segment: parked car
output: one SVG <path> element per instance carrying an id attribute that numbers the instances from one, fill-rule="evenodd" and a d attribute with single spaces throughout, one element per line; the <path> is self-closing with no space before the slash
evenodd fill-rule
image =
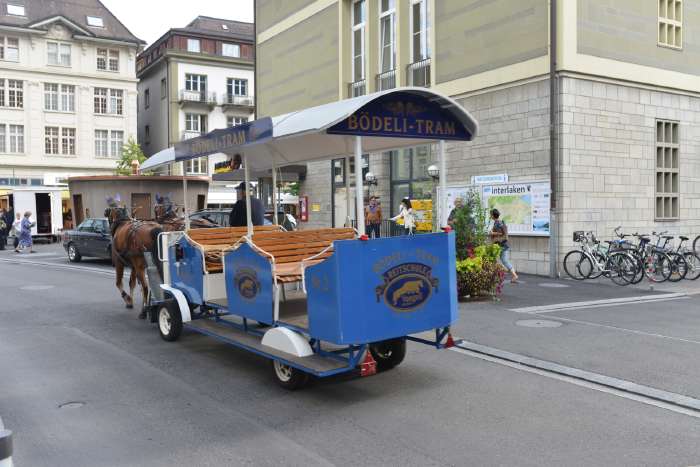
<path id="1" fill-rule="evenodd" d="M 198 219 L 204 219 L 214 223 L 222 227 L 229 227 L 229 218 L 230 210 L 220 209 L 207 209 L 205 210 L 198 211 L 190 215 L 190 221 Z"/>
<path id="2" fill-rule="evenodd" d="M 69 261 L 74 262 L 78 262 L 84 257 L 95 257 L 103 259 L 111 259 L 111 246 L 112 240 L 107 218 L 88 218 L 81 223 L 76 229 L 64 231 L 63 236 L 63 246 L 67 252 Z"/>

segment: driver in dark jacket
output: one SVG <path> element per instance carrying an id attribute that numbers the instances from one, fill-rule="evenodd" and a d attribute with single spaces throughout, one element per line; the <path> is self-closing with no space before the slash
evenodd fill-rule
<path id="1" fill-rule="evenodd" d="M 236 187 L 238 200 L 233 207 L 229 216 L 229 225 L 232 227 L 240 227 L 247 226 L 246 195 L 247 197 L 246 182 L 242 182 Z M 253 225 L 264 225 L 264 208 L 262 202 L 258 199 L 251 196 L 250 200 L 251 206 L 251 216 Z"/>

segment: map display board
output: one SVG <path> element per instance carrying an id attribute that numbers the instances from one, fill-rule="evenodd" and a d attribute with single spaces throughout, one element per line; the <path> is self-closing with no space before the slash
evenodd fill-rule
<path id="1" fill-rule="evenodd" d="M 509 235 L 540 236 L 550 236 L 550 182 L 521 182 L 519 183 L 507 183 L 480 185 L 471 185 L 447 187 L 447 208 L 443 213 L 444 218 L 442 224 L 446 225 L 447 217 L 453 208 L 455 199 L 460 198 L 466 200 L 470 191 L 474 191 L 480 195 L 483 207 L 488 210 L 495 208 L 501 212 L 501 217 L 508 226 Z"/>

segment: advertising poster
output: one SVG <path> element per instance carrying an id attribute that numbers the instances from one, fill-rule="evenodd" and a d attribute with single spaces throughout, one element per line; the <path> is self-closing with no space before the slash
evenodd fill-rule
<path id="1" fill-rule="evenodd" d="M 430 198 L 426 200 L 415 200 L 411 201 L 415 217 L 416 225 L 416 231 L 421 231 L 428 232 L 432 231 L 433 209 L 433 202 Z"/>
<path id="2" fill-rule="evenodd" d="M 550 236 L 550 182 L 522 182 L 518 183 L 505 183 L 481 185 L 471 185 L 447 187 L 447 204 L 446 209 L 443 213 L 443 225 L 445 225 L 449 214 L 454 207 L 455 198 L 467 199 L 470 191 L 476 191 L 481 197 L 483 207 L 488 210 L 495 208 L 501 212 L 501 217 L 508 226 L 509 235 L 540 236 Z"/>

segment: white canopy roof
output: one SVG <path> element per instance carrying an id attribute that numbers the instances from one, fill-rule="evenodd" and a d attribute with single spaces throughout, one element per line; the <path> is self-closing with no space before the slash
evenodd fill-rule
<path id="1" fill-rule="evenodd" d="M 222 152 L 231 155 L 243 153 L 250 170 L 264 170 L 281 166 L 348 155 L 353 153 L 353 134 L 330 134 L 328 130 L 371 105 L 384 102 L 394 96 L 412 101 L 399 111 L 405 114 L 420 112 L 422 107 L 433 107 L 443 113 L 453 124 L 461 126 L 456 130 L 463 136 L 454 138 L 443 138 L 437 133 L 433 139 L 424 134 L 419 137 L 410 137 L 410 132 L 378 135 L 363 135 L 362 148 L 364 152 L 378 152 L 430 143 L 445 139 L 471 140 L 477 133 L 478 125 L 471 115 L 454 100 L 427 88 L 406 87 L 379 92 L 309 108 L 271 118 L 272 134 L 255 141 L 253 134 L 241 144 L 241 140 L 233 137 L 234 144 L 216 146 L 217 151 L 182 154 L 170 147 L 154 155 L 142 164 L 141 170 L 148 170 L 157 166 L 198 157 L 216 152 Z M 189 146 L 200 137 L 204 141 L 216 132 L 219 139 L 223 130 L 216 130 L 212 133 L 184 142 Z M 238 127 L 228 129 L 233 133 Z M 266 119 L 262 119 L 251 123 L 261 122 Z M 394 118 L 381 116 L 376 118 Z"/>

